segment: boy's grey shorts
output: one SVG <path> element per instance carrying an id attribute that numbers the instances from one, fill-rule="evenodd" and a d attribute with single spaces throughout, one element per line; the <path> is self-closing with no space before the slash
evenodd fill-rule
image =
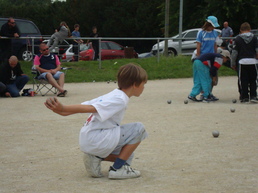
<path id="1" fill-rule="evenodd" d="M 127 145 L 128 144 L 135 144 L 140 142 L 145 139 L 148 135 L 147 132 L 146 132 L 143 124 L 139 122 L 135 122 L 137 123 L 131 123 L 123 125 L 120 128 L 120 140 L 116 148 L 115 149 L 111 154 L 113 154 L 118 155 L 120 152 L 123 146 Z M 133 157 L 133 153 L 127 161 L 127 162 L 130 166 Z"/>

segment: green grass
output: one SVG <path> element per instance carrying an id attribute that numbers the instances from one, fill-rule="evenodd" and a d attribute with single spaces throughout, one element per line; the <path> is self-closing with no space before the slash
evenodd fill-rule
<path id="1" fill-rule="evenodd" d="M 160 61 L 158 62 L 156 57 L 147 58 L 139 59 L 125 59 L 105 60 L 101 62 L 101 68 L 99 68 L 99 61 L 91 61 L 69 62 L 62 62 L 62 67 L 68 67 L 72 68 L 67 71 L 66 82 L 90 82 L 94 81 L 99 82 L 111 80 L 115 80 L 117 72 L 120 66 L 129 63 L 134 63 L 139 65 L 147 71 L 149 80 L 161 79 L 180 78 L 185 78 L 192 77 L 192 64 L 189 56 L 180 56 L 176 57 L 160 57 Z M 219 76 L 232 76 L 236 75 L 235 71 L 234 71 L 229 68 L 222 66 L 219 71 Z M 22 68 L 24 72 L 32 77 L 31 70 L 32 62 L 21 62 Z"/>

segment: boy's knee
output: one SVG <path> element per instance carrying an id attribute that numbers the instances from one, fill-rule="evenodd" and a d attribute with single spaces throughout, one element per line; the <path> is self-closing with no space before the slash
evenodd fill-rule
<path id="1" fill-rule="evenodd" d="M 136 123 L 134 124 L 136 124 L 135 128 L 137 128 L 137 130 L 140 141 L 147 137 L 147 133 L 145 129 L 145 127 L 142 123 L 138 122 Z"/>
<path id="2" fill-rule="evenodd" d="M 145 130 L 145 126 L 140 122 L 137 122 L 135 123 L 137 128 L 140 128 L 138 129 L 142 131 Z"/>

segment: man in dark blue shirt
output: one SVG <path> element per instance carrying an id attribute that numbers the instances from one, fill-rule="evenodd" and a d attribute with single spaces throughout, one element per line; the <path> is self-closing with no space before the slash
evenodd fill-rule
<path id="1" fill-rule="evenodd" d="M 61 64 L 57 55 L 55 55 L 49 52 L 49 48 L 48 47 L 45 43 L 41 43 L 39 47 L 41 54 L 35 56 L 34 61 L 34 65 L 37 70 L 41 73 L 38 78 L 46 79 L 50 84 L 59 90 L 59 93 L 56 95 L 60 97 L 65 97 L 67 93 L 67 90 L 64 90 L 63 86 L 64 88 L 65 74 L 59 70 L 61 70 Z"/>

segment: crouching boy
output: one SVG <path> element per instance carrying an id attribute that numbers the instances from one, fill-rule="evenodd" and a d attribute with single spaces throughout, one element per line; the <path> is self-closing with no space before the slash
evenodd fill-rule
<path id="1" fill-rule="evenodd" d="M 84 154 L 83 158 L 86 170 L 93 177 L 102 177 L 101 168 L 101 161 L 110 161 L 115 163 L 110 167 L 108 177 L 111 179 L 122 179 L 140 177 L 140 171 L 135 170 L 130 167 L 133 157 L 133 153 L 143 139 L 144 139 L 148 136 L 142 123 L 131 123 L 123 125 L 120 125 L 125 113 L 127 105 L 131 96 L 140 96 L 144 89 L 144 86 L 147 81 L 147 72 L 142 68 L 133 64 L 126 64 L 128 65 L 121 66 L 117 74 L 118 88 L 104 95 L 78 105 L 63 105 L 55 98 L 49 98 L 45 103 L 46 106 L 54 112 L 64 116 L 79 113 L 91 113 L 81 130 L 79 139 L 80 147 Z"/>

